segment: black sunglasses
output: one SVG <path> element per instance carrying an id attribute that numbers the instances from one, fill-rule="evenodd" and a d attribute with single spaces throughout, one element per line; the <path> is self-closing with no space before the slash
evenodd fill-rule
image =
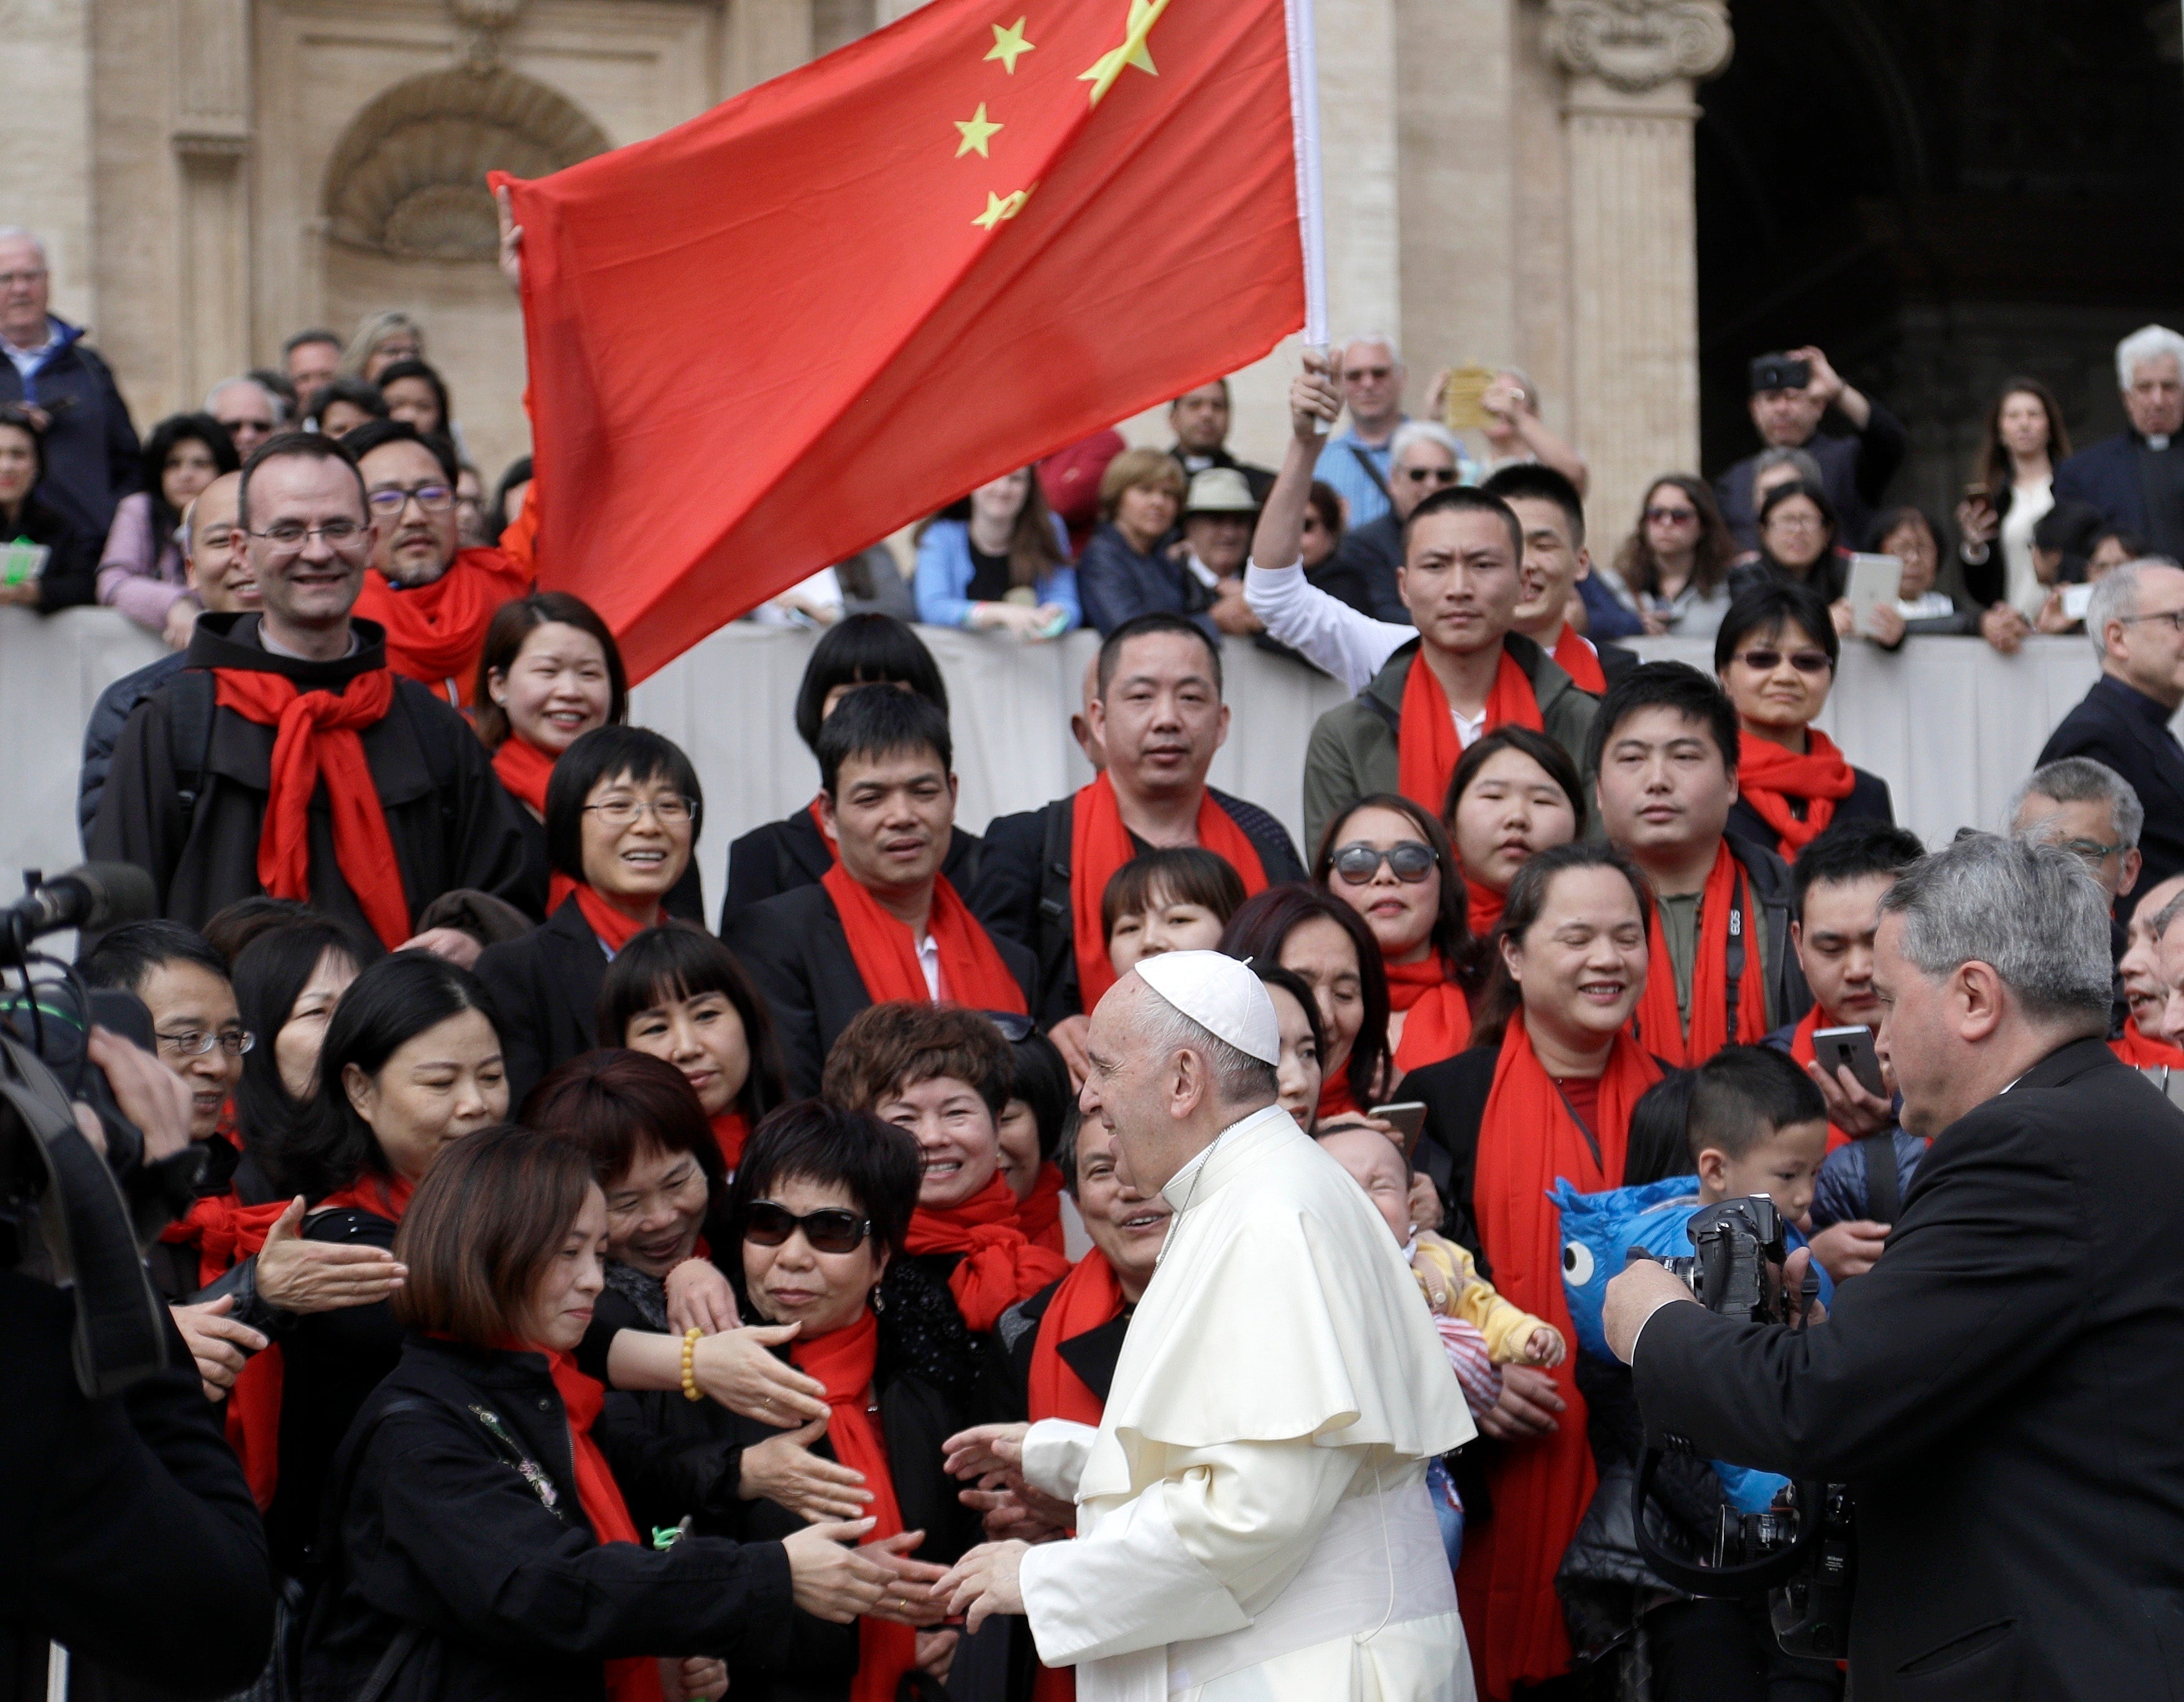
<path id="1" fill-rule="evenodd" d="M 1416 841 L 1402 841 L 1384 851 L 1360 841 L 1338 848 L 1331 859 L 1331 867 L 1347 884 L 1363 885 L 1373 880 L 1384 859 L 1397 879 L 1406 883 L 1421 883 L 1436 865 L 1435 853 L 1427 844 Z"/>
<path id="2" fill-rule="evenodd" d="M 1802 649 L 1788 653 L 1787 659 L 1795 670 L 1802 674 L 1816 675 L 1830 671 L 1833 665 L 1824 651 L 1817 649 Z M 1771 671 L 1780 666 L 1785 659 L 1783 651 L 1772 648 L 1755 648 L 1738 654 L 1736 659 L 1755 670 L 1764 672 Z"/>
<path id="3" fill-rule="evenodd" d="M 753 1203 L 747 1211 L 744 1232 L 745 1240 L 764 1247 L 779 1247 L 800 1228 L 811 1249 L 819 1253 L 842 1254 L 854 1253 L 872 1232 L 872 1221 L 845 1208 L 826 1208 L 799 1216 L 776 1202 L 763 1200 Z"/>

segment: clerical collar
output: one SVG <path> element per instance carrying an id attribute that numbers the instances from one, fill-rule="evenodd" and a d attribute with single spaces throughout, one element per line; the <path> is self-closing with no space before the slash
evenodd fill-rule
<path id="1" fill-rule="evenodd" d="M 320 659 L 304 657 L 301 653 L 277 642 L 265 631 L 262 620 L 256 626 L 256 636 L 259 647 L 269 654 L 292 660 L 307 661 Z M 343 654 L 344 658 L 355 655 L 361 647 L 359 637 L 352 625 L 349 631 L 348 646 Z"/>
<path id="2" fill-rule="evenodd" d="M 2142 434 L 2142 441 L 2148 449 L 2156 452 L 2165 451 L 2170 446 L 2171 440 L 2170 434 Z"/>

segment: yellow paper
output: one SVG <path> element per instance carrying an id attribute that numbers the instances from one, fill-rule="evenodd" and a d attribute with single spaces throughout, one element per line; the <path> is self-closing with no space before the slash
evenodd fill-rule
<path id="1" fill-rule="evenodd" d="M 1495 375 L 1491 370 L 1474 364 L 1454 369 L 1450 374 L 1445 394 L 1445 424 L 1452 431 L 1484 429 L 1487 422 L 1482 400 Z"/>

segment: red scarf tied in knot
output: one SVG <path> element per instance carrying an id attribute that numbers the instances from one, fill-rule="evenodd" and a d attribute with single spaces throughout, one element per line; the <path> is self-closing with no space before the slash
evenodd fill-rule
<path id="1" fill-rule="evenodd" d="M 554 878 L 562 903 L 572 898 L 592 933 L 604 943 L 610 954 L 618 954 L 647 924 L 624 911 L 588 884 L 573 882 L 557 873 Z"/>
<path id="2" fill-rule="evenodd" d="M 955 1207 L 942 1209 L 920 1207 L 914 1212 L 905 1244 L 910 1254 L 955 1254 L 962 1255 L 949 1278 L 949 1285 L 967 1327 L 976 1334 L 992 1331 L 1004 1310 L 1069 1272 L 1067 1258 L 1031 1243 L 1022 1232 L 1014 1195 L 997 1173 L 981 1191 Z"/>
<path id="3" fill-rule="evenodd" d="M 726 1169 L 732 1178 L 738 1167 L 749 1136 L 749 1123 L 742 1110 L 733 1108 L 710 1119 L 710 1126 Z"/>
<path id="4" fill-rule="evenodd" d="M 527 593 L 532 580 L 529 570 L 495 548 L 475 548 L 459 551 L 440 577 L 428 584 L 396 587 L 377 570 L 368 570 L 354 609 L 354 615 L 378 623 L 386 629 L 388 665 L 393 670 L 428 687 L 459 708 L 473 682 L 488 625 L 500 605 Z"/>
<path id="5" fill-rule="evenodd" d="M 1385 965 L 1391 1010 L 1407 1014 L 1394 1056 L 1399 1074 L 1453 1056 L 1468 1044 L 1472 1025 L 1468 1000 L 1446 959 L 1436 951 L 1417 963 Z"/>
<path id="6" fill-rule="evenodd" d="M 1464 750 L 1447 697 L 1421 650 L 1414 654 L 1407 674 L 1398 721 L 1398 790 L 1439 817 L 1442 811 L 1453 771 Z M 1496 681 L 1485 705 L 1484 732 L 1507 724 L 1545 731 L 1533 684 L 1505 647 L 1500 654 Z"/>
<path id="7" fill-rule="evenodd" d="M 838 860 L 821 882 L 832 899 L 864 987 L 873 1003 L 933 1003 L 921 966 L 911 927 L 889 914 L 866 888 L 855 880 Z M 936 876 L 926 926 L 938 949 L 941 998 L 972 1009 L 1028 1014 L 1025 993 L 987 932 L 944 875 Z"/>
<path id="8" fill-rule="evenodd" d="M 257 879 L 268 895 L 311 903 L 309 806 L 322 779 L 326 786 L 336 865 L 374 933 L 391 950 L 411 936 L 410 909 L 389 831 L 362 743 L 360 730 L 384 720 L 393 701 L 393 676 L 384 669 L 359 673 L 339 695 L 326 690 L 303 691 L 284 674 L 254 670 L 214 669 L 216 704 L 252 722 L 276 728 L 270 768 L 270 781 L 257 856 Z"/>
<path id="9" fill-rule="evenodd" d="M 1827 736 L 1814 727 L 1807 730 L 1808 751 L 1802 756 L 1747 731 L 1741 734 L 1737 792 L 1778 836 L 1779 854 L 1790 860 L 1830 824 L 1836 805 L 1850 795 L 1856 783 L 1855 772 Z M 1802 820 L 1791 812 L 1791 800 L 1803 800 L 1807 808 Z"/>

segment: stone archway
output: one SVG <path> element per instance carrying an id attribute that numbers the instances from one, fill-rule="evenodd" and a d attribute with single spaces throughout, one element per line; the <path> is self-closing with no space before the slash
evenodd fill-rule
<path id="1" fill-rule="evenodd" d="M 526 177 L 543 175 L 606 150 L 610 143 L 599 126 L 563 95 L 528 77 L 497 67 L 482 70 L 464 68 L 421 75 L 392 86 L 355 115 L 328 162 L 322 200 L 332 243 L 400 261 L 491 261 L 496 252 L 496 220 L 484 177 L 495 169 Z"/>

